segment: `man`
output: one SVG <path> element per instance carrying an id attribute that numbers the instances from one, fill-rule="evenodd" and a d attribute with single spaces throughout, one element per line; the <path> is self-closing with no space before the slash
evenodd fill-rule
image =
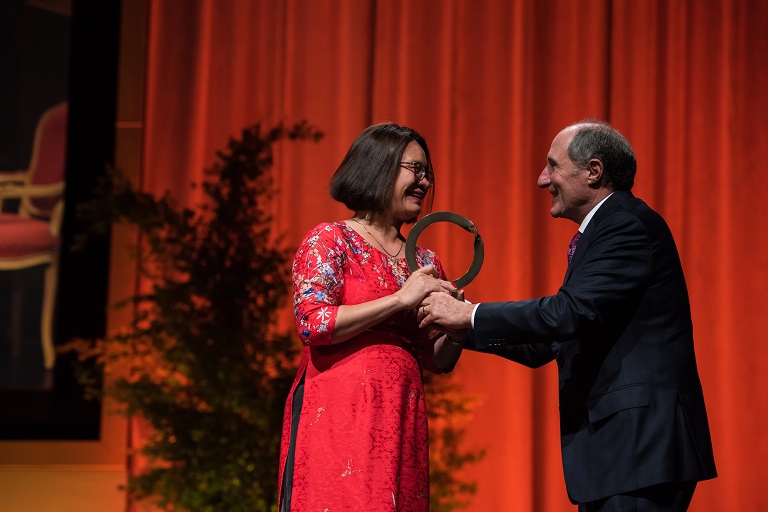
<path id="1" fill-rule="evenodd" d="M 634 154 L 627 140 L 607 123 L 587 120 L 565 128 L 554 139 L 537 185 L 552 194 L 551 216 L 570 219 L 580 226 L 567 254 L 570 260 L 563 284 L 555 295 L 525 301 L 471 304 L 458 301 L 445 294 L 432 294 L 419 309 L 422 327 L 434 323 L 449 331 L 471 328 L 465 348 L 495 354 L 535 368 L 555 359 L 558 364 L 562 458 L 567 491 L 579 511 L 687 511 L 697 481 L 714 478 L 716 473 L 705 406 L 695 360 L 689 301 L 683 271 L 672 235 L 663 218 L 631 193 L 636 167 Z"/>

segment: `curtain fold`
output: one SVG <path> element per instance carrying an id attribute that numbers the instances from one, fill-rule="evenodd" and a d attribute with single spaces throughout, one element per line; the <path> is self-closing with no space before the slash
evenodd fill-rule
<path id="1" fill-rule="evenodd" d="M 699 485 L 691 509 L 701 511 L 768 509 L 758 466 L 768 454 L 766 376 L 768 316 L 763 313 L 768 245 L 764 236 L 768 210 L 761 188 L 768 128 L 763 118 L 768 110 L 767 69 L 763 62 L 768 51 L 768 3 L 745 0 L 580 0 L 416 0 L 227 0 L 153 0 L 150 11 L 142 187 L 151 192 L 170 191 L 182 203 L 193 205 L 202 198 L 189 184 L 201 180 L 216 151 L 248 125 L 308 120 L 327 134 L 320 143 L 280 144 L 275 161 L 275 227 L 294 247 L 314 224 L 351 215 L 327 195 L 327 183 L 355 137 L 369 124 L 390 120 L 416 128 L 428 141 L 436 171 L 435 210 L 452 210 L 471 218 L 479 228 L 487 248 L 484 268 L 466 292 L 471 301 L 516 300 L 555 293 L 562 281 L 573 223 L 549 217 L 549 196 L 535 186 L 553 136 L 567 124 L 590 117 L 606 119 L 628 137 L 638 157 L 635 193 L 666 217 L 678 244 L 691 296 L 698 363 L 706 398 L 720 478 Z M 454 373 L 467 392 L 481 398 L 468 429 L 467 446 L 487 449 L 486 458 L 466 471 L 479 485 L 469 511 L 573 511 L 567 498 L 560 461 L 556 370 L 553 365 L 534 371 L 492 356 L 466 353 Z M 471 257 L 469 242 L 445 226 L 434 226 L 428 242 L 458 278 Z"/>

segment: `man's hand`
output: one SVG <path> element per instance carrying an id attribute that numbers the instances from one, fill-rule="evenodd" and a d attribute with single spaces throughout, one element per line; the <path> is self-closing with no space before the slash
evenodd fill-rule
<path id="1" fill-rule="evenodd" d="M 444 293 L 431 293 L 422 301 L 418 311 L 418 318 L 422 328 L 435 323 L 435 327 L 442 327 L 446 330 L 453 331 L 471 328 L 471 316 L 475 305 L 455 299 L 451 295 Z"/>

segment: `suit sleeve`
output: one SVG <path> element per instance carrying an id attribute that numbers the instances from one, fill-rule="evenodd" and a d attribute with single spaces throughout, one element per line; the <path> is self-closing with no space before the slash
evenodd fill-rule
<path id="1" fill-rule="evenodd" d="M 555 295 L 535 299 L 513 302 L 482 303 L 478 306 L 475 316 L 475 345 L 478 350 L 493 350 L 495 354 L 503 346 L 536 343 L 562 342 L 578 338 L 583 332 L 611 319 L 613 315 L 630 308 L 650 276 L 652 264 L 647 228 L 638 217 L 624 210 L 607 216 L 595 227 L 586 243 L 586 247 L 578 246 L 585 252 L 571 271 L 564 284 Z"/>
<path id="2" fill-rule="evenodd" d="M 492 346 L 477 347 L 475 334 L 471 332 L 465 343 L 464 348 L 470 350 L 485 353 L 493 354 L 518 363 L 531 368 L 538 368 L 551 361 L 556 357 L 556 344 L 545 343 L 525 344 L 516 345 L 512 344 Z"/>

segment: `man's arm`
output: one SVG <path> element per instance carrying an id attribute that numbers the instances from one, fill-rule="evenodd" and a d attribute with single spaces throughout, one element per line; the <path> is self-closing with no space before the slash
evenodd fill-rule
<path id="1" fill-rule="evenodd" d="M 517 345 L 486 346 L 483 348 L 477 348 L 477 338 L 475 333 L 471 331 L 464 345 L 465 349 L 483 353 L 493 354 L 518 363 L 531 368 L 537 368 L 554 360 L 556 356 L 555 344 L 544 343 Z"/>
<path id="2" fill-rule="evenodd" d="M 633 308 L 639 293 L 647 283 L 652 269 L 651 246 L 646 226 L 633 213 L 617 212 L 602 220 L 600 227 L 591 234 L 584 258 L 572 271 L 568 280 L 555 295 L 519 301 L 480 303 L 474 315 L 474 327 L 477 348 L 484 349 L 499 345 L 562 342 L 578 338 L 584 328 L 591 329 L 620 317 Z M 465 328 L 472 323 L 472 305 L 458 302 L 445 293 L 442 297 L 434 294 L 424 299 L 420 311 L 421 327 L 434 323 L 453 329 Z"/>

